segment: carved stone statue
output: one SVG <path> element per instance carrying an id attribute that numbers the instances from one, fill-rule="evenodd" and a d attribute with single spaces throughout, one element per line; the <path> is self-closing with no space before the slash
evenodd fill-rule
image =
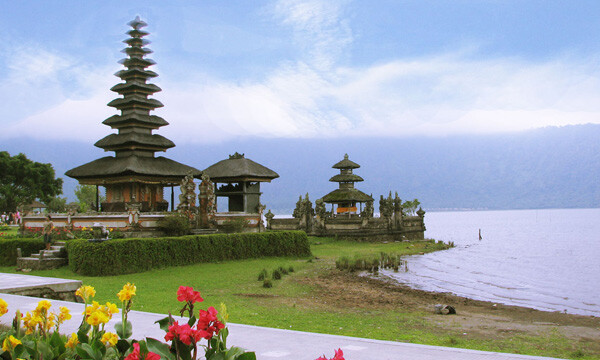
<path id="1" fill-rule="evenodd" d="M 315 204 L 316 222 L 318 228 L 324 228 L 325 226 L 325 220 L 327 216 L 327 211 L 323 199 L 316 199 Z"/>
<path id="2" fill-rule="evenodd" d="M 179 196 L 179 204 L 177 208 L 178 212 L 183 213 L 192 210 L 195 206 L 195 202 L 196 196 L 195 191 L 195 187 L 193 175 L 190 173 L 183 178 L 180 188 L 181 192 Z"/>
<path id="3" fill-rule="evenodd" d="M 139 220 L 140 211 L 143 204 L 139 203 L 126 203 L 126 209 L 128 213 L 128 223 L 129 227 L 133 228 L 137 228 L 141 227 Z"/>
<path id="4" fill-rule="evenodd" d="M 267 229 L 271 229 L 271 222 L 273 219 L 275 215 L 269 210 L 265 215 L 266 223 L 267 221 Z"/>
<path id="5" fill-rule="evenodd" d="M 214 226 L 214 219 L 216 212 L 216 199 L 214 185 L 210 178 L 206 173 L 201 176 L 202 181 L 199 187 L 199 196 L 198 194 L 199 204 L 198 212 L 199 214 L 198 225 L 202 228 L 208 228 Z"/>
<path id="6" fill-rule="evenodd" d="M 300 219 L 302 216 L 302 209 L 303 203 L 302 196 L 300 195 L 295 208 L 292 215 L 293 215 L 294 218 L 296 218 Z"/>
<path id="7" fill-rule="evenodd" d="M 264 231 L 264 226 L 262 218 L 263 217 L 263 213 L 266 208 L 266 205 L 262 204 L 259 201 L 259 203 L 257 206 L 257 210 L 259 214 L 259 231 Z"/>

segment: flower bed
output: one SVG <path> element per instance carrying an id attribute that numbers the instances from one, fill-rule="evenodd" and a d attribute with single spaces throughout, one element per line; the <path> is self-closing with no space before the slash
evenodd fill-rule
<path id="1" fill-rule="evenodd" d="M 50 311 L 52 304 L 47 300 L 40 300 L 36 309 L 23 315 L 17 309 L 11 329 L 0 333 L 0 343 L 2 343 L 2 358 L 11 360 L 24 359 L 83 359 L 102 360 L 106 359 L 133 360 L 197 360 L 201 355 L 208 360 L 256 360 L 255 354 L 238 347 L 227 347 L 226 342 L 229 332 L 226 326 L 228 319 L 227 308 L 223 303 L 219 312 L 212 306 L 205 310 L 194 311 L 196 304 L 203 301 L 199 292 L 190 287 L 181 286 L 177 293 L 177 298 L 183 305 L 180 311 L 181 316 L 187 316 L 187 322 L 181 324 L 170 315 L 156 322 L 166 334 L 163 341 L 151 338 L 140 340 L 131 340 L 133 324 L 128 320 L 128 314 L 131 309 L 136 291 L 135 285 L 127 283 L 117 295 L 122 305 L 121 310 L 113 303 L 100 304 L 94 300 L 95 289 L 90 286 L 83 286 L 77 290 L 76 295 L 82 298 L 85 304 L 82 320 L 77 332 L 67 336 L 60 333 L 60 325 L 72 317 L 67 307 L 60 307 L 58 313 Z M 115 314 L 121 314 L 121 321 L 115 324 L 116 334 L 105 330 L 105 326 Z M 7 314 L 7 303 L 0 298 L 0 316 Z M 338 349 L 331 360 L 344 360 L 342 350 Z M 328 360 L 323 356 L 316 360 Z"/>

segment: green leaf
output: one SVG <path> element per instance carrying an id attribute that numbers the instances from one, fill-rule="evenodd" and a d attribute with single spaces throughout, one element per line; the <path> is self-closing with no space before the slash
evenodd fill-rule
<path id="1" fill-rule="evenodd" d="M 160 341 L 153 338 L 146 338 L 147 345 L 149 350 L 150 351 L 157 354 L 161 356 L 161 359 L 173 360 L 175 357 L 170 348 L 167 344 L 163 343 Z"/>
<path id="2" fill-rule="evenodd" d="M 170 321 L 172 321 L 172 318 L 169 316 L 154 322 L 159 324 L 160 329 L 166 332 L 168 332 L 168 329 Z"/>
<path id="3" fill-rule="evenodd" d="M 54 357 L 54 353 L 51 346 L 46 343 L 42 341 L 38 341 L 37 343 L 37 347 L 40 357 L 42 357 L 45 359 L 53 359 Z"/>
<path id="4" fill-rule="evenodd" d="M 254 352 L 246 352 L 237 357 L 237 360 L 256 360 L 256 356 Z"/>
<path id="5" fill-rule="evenodd" d="M 229 360 L 235 359 L 240 355 L 244 353 L 244 349 L 237 347 L 233 347 L 227 351 L 225 355 L 225 358 Z"/>
<path id="6" fill-rule="evenodd" d="M 114 327 L 117 334 L 121 339 L 127 339 L 132 336 L 132 323 L 129 321 L 127 321 L 125 326 L 124 327 L 122 322 L 117 322 Z"/>
<path id="7" fill-rule="evenodd" d="M 121 354 L 125 354 L 131 347 L 132 346 L 130 342 L 126 340 L 122 339 L 119 339 L 116 345 L 116 347 Z"/>
<path id="8" fill-rule="evenodd" d="M 188 324 L 191 328 L 196 322 L 196 318 L 197 317 L 193 316 L 188 320 Z"/>
<path id="9" fill-rule="evenodd" d="M 225 355 L 221 352 L 217 353 L 215 353 L 206 360 L 225 360 Z"/>

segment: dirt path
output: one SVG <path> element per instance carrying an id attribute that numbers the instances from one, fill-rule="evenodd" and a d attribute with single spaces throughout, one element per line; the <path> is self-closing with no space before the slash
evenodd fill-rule
<path id="1" fill-rule="evenodd" d="M 371 278 L 353 273 L 342 272 L 335 269 L 317 276 L 300 280 L 318 288 L 319 296 L 313 301 L 329 304 L 338 308 L 358 307 L 397 310 L 404 312 L 421 312 L 433 332 L 445 333 L 449 329 L 459 329 L 472 336 L 483 339 L 512 337 L 516 335 L 535 336 L 557 332 L 586 349 L 586 352 L 600 354 L 600 318 L 596 317 L 541 311 L 527 308 L 497 304 L 490 302 L 474 300 L 445 293 L 437 293 L 413 289 L 386 278 Z M 457 315 L 435 315 L 434 304 L 448 304 L 456 308 Z"/>

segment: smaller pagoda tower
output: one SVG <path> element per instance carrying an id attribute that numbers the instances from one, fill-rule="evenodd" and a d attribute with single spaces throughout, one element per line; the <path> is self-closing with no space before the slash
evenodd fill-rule
<path id="1" fill-rule="evenodd" d="M 163 157 L 155 157 L 155 152 L 163 152 L 175 146 L 172 140 L 151 132 L 169 123 L 157 115 L 150 115 L 150 111 L 163 106 L 162 102 L 148 97 L 162 90 L 157 86 L 146 81 L 157 76 L 155 72 L 145 69 L 156 63 L 152 60 L 144 57 L 153 52 L 145 47 L 150 41 L 143 39 L 149 33 L 140 29 L 147 25 L 138 17 L 128 24 L 133 28 L 127 32 L 130 37 L 123 41 L 127 46 L 123 51 L 128 56 L 119 62 L 127 68 L 119 71 L 115 75 L 124 81 L 110 88 L 121 96 L 107 104 L 122 112 L 103 121 L 104 124 L 119 132 L 106 136 L 94 144 L 105 151 L 115 151 L 115 156 L 107 156 L 67 171 L 66 175 L 76 179 L 82 184 L 101 186 L 106 187 L 106 202 L 102 203 L 102 211 L 121 212 L 126 210 L 127 204 L 133 203 L 141 205 L 141 211 L 166 211 L 169 205 L 164 199 L 163 190 L 165 186 L 179 185 L 183 178 L 189 174 L 198 178 L 202 172 L 194 168 Z M 173 202 L 173 192 L 171 196 Z"/>
<path id="2" fill-rule="evenodd" d="M 332 204 L 332 214 L 346 214 L 350 216 L 359 212 L 356 204 L 360 204 L 362 209 L 362 203 L 373 202 L 373 198 L 361 191 L 355 188 L 354 183 L 364 181 L 363 178 L 353 173 L 353 169 L 360 168 L 359 164 L 349 160 L 348 154 L 344 154 L 344 159 L 332 166 L 332 168 L 340 170 L 340 174 L 333 176 L 329 181 L 339 183 L 339 188 L 323 196 L 322 200 L 326 203 Z M 337 209 L 333 208 L 337 205 Z"/>

